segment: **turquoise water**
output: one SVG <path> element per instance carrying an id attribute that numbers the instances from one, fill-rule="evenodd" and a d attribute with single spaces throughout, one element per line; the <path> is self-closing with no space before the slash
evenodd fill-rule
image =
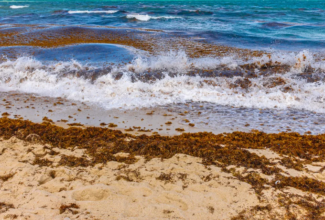
<path id="1" fill-rule="evenodd" d="M 221 0 L 205 1 L 135 1 L 129 0 L 121 1 L 41 1 L 0 1 L 0 23 L 41 24 L 84 25 L 126 27 L 135 27 L 167 30 L 181 34 L 203 38 L 209 41 L 223 44 L 246 48 L 268 49 L 270 48 L 292 50 L 308 49 L 313 50 L 322 49 L 325 45 L 325 1 L 315 0 L 250 0 L 235 0 L 225 1 Z"/>

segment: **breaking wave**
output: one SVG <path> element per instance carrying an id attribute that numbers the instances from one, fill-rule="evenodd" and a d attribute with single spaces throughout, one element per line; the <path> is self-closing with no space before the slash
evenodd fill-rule
<path id="1" fill-rule="evenodd" d="M 147 15 L 137 14 L 128 14 L 126 17 L 129 19 L 135 19 L 141 21 L 149 21 L 151 19 L 176 19 L 181 17 L 169 16 L 150 16 L 146 14 Z"/>
<path id="2" fill-rule="evenodd" d="M 19 5 L 11 5 L 10 8 L 13 9 L 18 9 L 30 7 L 27 5 L 23 6 Z"/>
<path id="3" fill-rule="evenodd" d="M 102 13 L 107 14 L 112 14 L 118 12 L 118 10 L 114 10 L 102 11 L 92 11 L 87 10 L 83 11 L 68 11 L 69 14 L 89 14 L 94 13 L 98 14 Z"/>
<path id="4" fill-rule="evenodd" d="M 226 106 L 257 108 L 274 108 L 283 109 L 292 108 L 325 113 L 325 85 L 324 80 L 325 62 L 321 60 L 317 61 L 309 51 L 302 51 L 298 53 L 276 53 L 253 59 L 248 62 L 236 57 L 214 58 L 210 57 L 200 58 L 189 58 L 183 51 L 172 51 L 158 56 L 139 56 L 130 63 L 122 66 L 116 66 L 101 69 L 98 74 L 98 67 L 86 65 L 73 60 L 69 62 L 54 62 L 50 64 L 46 64 L 29 57 L 21 57 L 15 60 L 8 60 L 0 64 L 0 91 L 17 91 L 55 97 L 62 97 L 72 100 L 87 102 L 102 106 L 108 109 L 121 107 L 128 109 L 139 107 L 147 107 L 192 101 L 197 102 L 208 102 Z M 260 75 L 260 69 L 254 69 L 256 77 L 248 77 L 244 74 L 240 76 L 219 76 L 213 77 L 198 75 L 189 75 L 188 72 L 194 70 L 215 70 L 221 67 L 225 69 L 236 71 L 240 70 L 241 65 L 252 64 L 263 66 L 268 63 L 286 65 L 290 68 L 284 73 L 275 73 L 271 75 Z M 141 80 L 140 78 L 152 72 L 157 72 L 162 76 L 154 80 Z M 310 77 L 317 77 L 317 81 L 310 81 L 300 75 L 313 68 L 313 72 L 306 74 Z M 173 75 L 169 73 L 177 73 Z"/>

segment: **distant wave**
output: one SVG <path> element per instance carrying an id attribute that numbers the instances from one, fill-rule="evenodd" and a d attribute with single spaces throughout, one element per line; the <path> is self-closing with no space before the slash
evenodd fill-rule
<path id="1" fill-rule="evenodd" d="M 203 13 L 211 13 L 212 15 L 212 12 L 208 11 L 203 11 L 198 9 L 195 9 L 191 10 L 184 10 L 190 12 Z"/>
<path id="2" fill-rule="evenodd" d="M 166 16 L 150 16 L 146 14 L 147 15 L 135 14 L 128 14 L 126 17 L 129 19 L 134 19 L 142 21 L 149 21 L 151 19 L 173 19 L 180 18 L 182 17 Z"/>
<path id="3" fill-rule="evenodd" d="M 151 16 L 147 15 L 134 14 L 130 14 L 126 16 L 127 18 L 132 19 L 136 19 L 142 21 L 147 21 L 151 19 Z"/>
<path id="4" fill-rule="evenodd" d="M 69 14 L 84 14 L 99 13 L 112 14 L 118 12 L 118 10 L 114 10 L 102 11 L 92 11 L 86 10 L 84 11 L 68 11 Z"/>
<path id="5" fill-rule="evenodd" d="M 27 5 L 23 6 L 17 5 L 13 5 L 9 7 L 12 9 L 18 9 L 30 7 Z"/>

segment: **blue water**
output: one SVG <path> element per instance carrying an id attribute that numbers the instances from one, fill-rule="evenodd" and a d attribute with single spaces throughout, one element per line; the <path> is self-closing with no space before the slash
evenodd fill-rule
<path id="1" fill-rule="evenodd" d="M 0 1 L 0 23 L 5 24 L 11 23 L 28 24 L 48 24 L 105 26 L 159 29 L 196 37 L 212 42 L 244 48 L 265 49 L 273 48 L 297 51 L 303 49 L 316 50 L 324 48 L 325 44 L 325 0 L 230 0 L 186 1 L 153 1 L 149 0 L 139 1 L 128 0 L 124 1 L 62 1 L 55 0 L 41 1 L 35 0 L 33 1 Z M 129 17 L 136 14 L 147 15 L 146 20 L 139 20 Z M 98 13 L 82 13 L 72 14 L 68 11 L 85 11 Z M 13 6 L 29 6 L 22 8 L 9 8 Z M 105 11 L 118 11 L 115 13 L 100 13 Z"/>
<path id="2" fill-rule="evenodd" d="M 74 60 L 83 64 L 99 65 L 104 63 L 113 64 L 123 63 L 132 61 L 134 57 L 130 51 L 125 48 L 119 46 L 107 44 L 82 44 L 78 45 L 74 45 L 62 47 L 48 49 L 46 48 L 22 46 L 6 47 L 0 47 L 0 54 L 9 58 L 26 57 L 32 57 L 39 61 L 44 63 L 48 62 L 57 61 L 70 62 L 68 61 Z"/>

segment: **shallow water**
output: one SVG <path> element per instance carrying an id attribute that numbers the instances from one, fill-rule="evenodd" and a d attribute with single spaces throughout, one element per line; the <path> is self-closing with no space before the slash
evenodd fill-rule
<path id="1" fill-rule="evenodd" d="M 80 63 L 85 65 L 89 64 L 96 65 L 101 65 L 108 62 L 111 64 L 127 63 L 133 60 L 134 56 L 131 51 L 127 49 L 117 45 L 99 44 L 81 44 L 77 45 L 74 45 L 56 48 L 46 49 L 38 47 L 14 46 L 16 47 L 0 47 L 0 53 L 5 57 L 13 59 L 16 59 L 20 57 L 33 57 L 33 59 L 40 61 L 44 63 L 59 62 L 57 61 L 65 62 L 69 62 L 73 60 Z"/>
<path id="2" fill-rule="evenodd" d="M 291 109 L 280 110 L 274 109 L 234 108 L 230 108 L 227 106 L 214 105 L 210 103 L 191 103 L 187 106 L 179 105 L 173 108 L 176 111 L 182 112 L 186 111 L 190 112 L 186 116 L 190 121 L 190 123 L 194 123 L 197 128 L 204 129 L 231 131 L 249 131 L 253 129 L 263 131 L 268 133 L 289 132 L 297 132 L 303 134 L 310 131 L 313 134 L 321 134 L 325 132 L 325 123 L 324 114 Z"/>

